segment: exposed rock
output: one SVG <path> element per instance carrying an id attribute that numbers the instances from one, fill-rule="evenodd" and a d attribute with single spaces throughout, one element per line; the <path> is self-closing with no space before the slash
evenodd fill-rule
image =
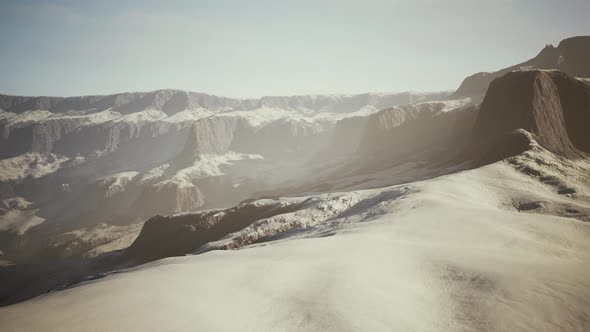
<path id="1" fill-rule="evenodd" d="M 590 87 L 583 83 L 560 72 L 551 71 L 527 70 L 511 72 L 493 81 L 483 102 L 477 120 L 473 129 L 472 142 L 472 151 L 479 153 L 488 153 L 499 148 L 506 150 L 505 154 L 518 152 L 527 147 L 526 139 L 506 140 L 506 135 L 510 135 L 518 130 L 522 130 L 532 133 L 536 141 L 543 147 L 556 154 L 568 157 L 578 157 L 581 153 L 590 152 L 590 137 L 583 131 L 590 118 Z"/>
<path id="2" fill-rule="evenodd" d="M 470 131 L 477 112 L 476 108 L 468 106 L 468 102 L 458 103 L 451 107 L 445 102 L 430 102 L 387 109 L 369 117 L 365 134 L 361 142 L 358 152 L 362 157 L 363 163 L 385 166 L 401 162 L 406 162 L 417 158 L 422 160 L 453 155 L 447 153 L 449 149 L 455 149 L 462 143 L 457 141 Z"/>
<path id="3" fill-rule="evenodd" d="M 192 126 L 186 143 L 184 152 L 192 156 L 204 153 L 222 153 L 227 152 L 230 146 L 234 142 L 235 133 L 238 127 L 244 128 L 243 120 L 235 117 L 210 117 L 195 121 Z"/>
<path id="4" fill-rule="evenodd" d="M 304 155 L 308 156 L 326 145 L 332 132 L 333 123 L 329 122 L 318 122 L 308 121 L 304 119 L 295 119 L 283 118 L 269 123 L 260 128 L 246 128 L 242 127 L 231 146 L 231 149 L 236 151 L 260 154 L 271 157 L 276 157 L 282 159 Z"/>
<path id="5" fill-rule="evenodd" d="M 367 126 L 369 122 L 369 116 L 357 116 L 355 117 L 346 118 L 337 122 L 334 128 L 332 138 L 330 144 L 323 153 L 317 157 L 320 158 L 333 158 L 342 155 L 347 155 L 355 153 L 358 151 L 363 137 L 367 131 Z"/>
<path id="6" fill-rule="evenodd" d="M 148 218 L 154 215 L 161 214 L 168 214 L 195 210 L 201 207 L 204 203 L 204 196 L 197 186 L 190 186 L 170 181 L 165 182 L 143 188 L 140 194 L 133 204 L 129 208 L 133 213 L 133 215 L 143 218 Z"/>
<path id="7" fill-rule="evenodd" d="M 296 210 L 301 204 L 294 203 L 285 205 L 279 204 L 264 205 L 250 204 L 241 204 L 236 207 L 222 211 L 216 210 L 190 214 L 166 217 L 158 215 L 146 221 L 138 237 L 125 252 L 126 256 L 139 262 L 149 261 L 165 257 L 182 255 L 192 252 L 208 242 L 217 240 L 228 234 L 242 229 L 259 219 L 266 218 Z"/>

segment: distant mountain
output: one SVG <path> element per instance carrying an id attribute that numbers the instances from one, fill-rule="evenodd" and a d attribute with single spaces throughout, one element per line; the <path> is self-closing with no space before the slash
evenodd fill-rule
<path id="1" fill-rule="evenodd" d="M 158 110 L 170 115 L 174 114 L 183 110 L 206 109 L 211 111 L 244 110 L 250 110 L 265 107 L 288 108 L 304 108 L 317 111 L 346 112 L 354 111 L 367 105 L 372 105 L 379 108 L 428 100 L 432 100 L 434 95 L 438 95 L 435 99 L 445 96 L 447 92 L 433 93 L 416 93 L 412 92 L 392 93 L 377 93 L 330 95 L 269 96 L 258 99 L 243 99 L 222 97 L 201 93 L 176 90 L 157 90 L 150 92 L 131 92 L 109 95 L 105 95 L 70 97 L 47 97 L 43 96 L 35 97 L 6 95 L 0 94 L 0 110 L 18 114 L 28 111 L 44 110 L 53 113 L 80 112 L 87 114 L 108 110 L 122 114 L 128 114 L 148 110 Z"/>
<path id="2" fill-rule="evenodd" d="M 535 57 L 525 62 L 494 72 L 480 72 L 466 78 L 452 97 L 452 99 L 466 97 L 482 98 L 491 82 L 495 79 L 513 70 L 526 69 L 552 69 L 559 70 L 573 77 L 590 77 L 590 42 L 590 36 L 579 36 L 562 40 L 556 48 L 552 45 L 548 45 Z"/>
<path id="3" fill-rule="evenodd" d="M 215 114 L 222 113 L 270 109 L 286 111 L 281 116 L 288 115 L 288 110 L 306 110 L 310 112 L 347 113 L 358 111 L 367 106 L 371 106 L 378 110 L 384 108 L 413 102 L 443 99 L 447 97 L 449 93 L 410 93 L 339 95 L 297 96 L 285 97 L 264 97 L 260 99 L 235 99 L 175 90 L 161 90 L 147 93 L 127 93 L 105 96 L 92 96 L 63 98 L 55 97 L 27 97 L 0 95 L 0 158 L 12 157 L 28 152 L 37 152 L 42 153 L 53 152 L 69 156 L 88 155 L 96 152 L 110 152 L 118 149 L 119 144 L 132 139 L 146 135 L 151 137 L 173 132 L 189 126 L 192 121 Z M 277 118 L 277 112 L 267 111 L 268 117 Z"/>

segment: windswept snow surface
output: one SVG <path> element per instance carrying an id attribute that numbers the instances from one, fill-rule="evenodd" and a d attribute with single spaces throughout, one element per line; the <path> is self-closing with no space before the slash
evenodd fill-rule
<path id="1" fill-rule="evenodd" d="M 573 201 L 571 197 L 560 195 L 550 186 L 520 172 L 506 161 L 481 168 L 400 186 L 291 199 L 304 200 L 310 199 L 324 202 L 324 215 L 317 208 L 323 204 L 309 204 L 285 220 L 308 221 L 315 217 L 322 220 L 299 232 L 287 233 L 275 241 L 258 243 L 239 250 L 211 251 L 198 255 L 161 260 L 76 287 L 0 309 L 0 325 L 5 330 L 85 330 L 90 326 L 97 330 L 158 331 L 162 330 L 261 331 L 299 330 L 368 331 L 584 331 L 590 321 L 590 224 L 564 217 L 518 212 L 514 207 L 514 201 L 523 197 L 560 202 Z"/>

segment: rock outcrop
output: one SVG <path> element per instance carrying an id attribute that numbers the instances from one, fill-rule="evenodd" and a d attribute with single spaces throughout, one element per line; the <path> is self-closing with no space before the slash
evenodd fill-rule
<path id="1" fill-rule="evenodd" d="M 130 247 L 125 250 L 126 259 L 131 259 L 137 262 L 145 262 L 166 257 L 183 255 L 194 251 L 206 243 L 220 239 L 224 236 L 242 229 L 257 220 L 297 210 L 301 205 L 297 203 L 289 204 L 249 204 L 245 203 L 223 211 L 215 210 L 167 217 L 158 215 L 146 221 L 139 235 Z"/>
<path id="2" fill-rule="evenodd" d="M 546 149 L 556 154 L 566 157 L 574 158 L 590 151 L 590 138 L 587 134 L 586 127 L 590 120 L 590 87 L 583 82 L 558 71 L 526 70 L 511 72 L 493 81 L 490 86 L 483 102 L 476 122 L 474 127 L 471 142 L 471 150 L 475 153 L 485 153 L 491 149 L 497 154 L 499 145 L 511 153 L 516 152 L 527 146 L 521 138 L 511 141 L 506 139 L 518 130 L 523 130 L 532 134 L 537 142 Z"/>
<path id="3" fill-rule="evenodd" d="M 334 122 L 326 122 L 320 123 L 298 118 L 281 118 L 257 125 L 253 125 L 245 118 L 238 115 L 228 115 L 226 116 L 213 116 L 195 121 L 192 126 L 184 150 L 184 154 L 191 156 L 189 159 L 199 154 L 222 154 L 231 151 L 269 156 L 279 156 L 305 154 L 309 155 L 314 151 L 326 144 L 332 132 Z"/>

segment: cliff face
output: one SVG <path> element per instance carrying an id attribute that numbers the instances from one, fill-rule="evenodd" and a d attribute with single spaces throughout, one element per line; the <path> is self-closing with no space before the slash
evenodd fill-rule
<path id="1" fill-rule="evenodd" d="M 52 115 L 37 118 L 32 114 L 27 121 L 22 121 L 18 116 L 13 119 L 0 120 L 0 131 L 3 135 L 0 139 L 0 158 L 8 158 L 29 152 L 47 153 L 52 152 L 71 157 L 79 155 L 86 156 L 99 152 L 106 153 L 118 150 L 120 146 L 139 138 L 145 138 L 161 136 L 181 131 L 191 125 L 192 121 L 167 122 L 156 119 L 137 117 L 138 119 L 120 117 L 119 113 L 106 112 L 107 114 L 72 116 L 56 116 Z"/>
<path id="2" fill-rule="evenodd" d="M 473 129 L 472 140 L 473 144 L 480 144 L 486 146 L 506 135 L 522 129 L 533 134 L 538 143 L 547 149 L 557 154 L 568 157 L 577 157 L 583 153 L 590 152 L 590 138 L 584 131 L 586 125 L 590 119 L 590 88 L 584 83 L 561 72 L 531 70 L 511 72 L 493 81 L 481 106 L 481 111 Z M 504 147 L 510 149 L 509 145 Z M 474 150 L 479 149 L 474 146 Z"/>
<path id="3" fill-rule="evenodd" d="M 581 81 L 568 76 L 563 73 L 553 72 L 551 77 L 559 92 L 560 103 L 564 114 L 564 118 L 569 138 L 574 146 L 579 150 L 590 154 L 590 135 L 588 135 L 588 124 L 590 120 L 590 85 L 586 82 Z"/>
<path id="4" fill-rule="evenodd" d="M 185 147 L 185 153 L 195 156 L 199 154 L 212 153 L 223 153 L 227 152 L 234 139 L 237 129 L 243 127 L 242 120 L 235 117 L 212 117 L 201 119 L 194 122 L 190 130 Z"/>
<path id="5" fill-rule="evenodd" d="M 491 82 L 495 79 L 505 74 L 515 70 L 524 69 L 554 69 L 559 70 L 571 76 L 578 77 L 590 77 L 590 62 L 586 59 L 590 59 L 590 36 L 580 36 L 563 40 L 557 47 L 550 45 L 546 46 L 536 57 L 520 64 L 503 69 L 495 72 L 489 73 L 484 72 L 475 74 L 466 78 L 455 93 L 452 98 L 470 97 L 481 97 L 485 94 Z"/>
<path id="6" fill-rule="evenodd" d="M 281 156 L 285 158 L 302 154 L 307 155 L 325 145 L 331 134 L 334 123 L 329 121 L 320 123 L 298 118 L 281 118 L 258 125 L 251 124 L 245 117 L 227 115 L 229 116 L 214 116 L 198 120 L 193 123 L 186 143 L 184 153 L 189 156 L 195 156 L 199 154 L 221 154 L 231 151 L 261 155 L 271 157 Z"/>
<path id="7" fill-rule="evenodd" d="M 325 159 L 329 159 L 341 157 L 345 157 L 349 155 L 357 153 L 359 151 L 359 147 L 366 132 L 370 116 L 358 116 L 354 117 L 346 118 L 337 122 L 333 130 L 333 133 L 328 147 L 317 156 L 317 158 Z"/>
<path id="8" fill-rule="evenodd" d="M 553 70 L 523 70 L 508 73 L 492 82 L 481 106 L 457 106 L 451 112 L 445 102 L 429 102 L 386 109 L 367 117 L 366 128 L 358 152 L 363 165 L 369 169 L 408 162 L 445 163 L 453 164 L 470 160 L 475 162 L 474 166 L 493 162 L 514 156 L 530 148 L 533 140 L 551 152 L 567 158 L 578 158 L 586 156 L 590 151 L 590 139 L 586 127 L 590 120 L 590 88 L 586 82 L 569 76 L 565 73 Z"/>
<path id="9" fill-rule="evenodd" d="M 145 187 L 135 201 L 128 209 L 133 210 L 135 216 L 143 219 L 156 215 L 161 214 L 165 215 L 185 211 L 191 211 L 196 210 L 204 204 L 204 196 L 197 186 L 187 186 L 172 182 L 157 185 Z"/>
<path id="10" fill-rule="evenodd" d="M 561 42 L 558 47 L 559 52 L 558 61 L 558 69 L 571 76 L 580 77 L 590 77 L 590 64 L 588 60 L 590 57 L 590 36 L 581 36 L 566 39 Z"/>
<path id="11" fill-rule="evenodd" d="M 432 160 L 447 155 L 448 149 L 456 149 L 461 143 L 457 141 L 471 129 L 477 110 L 466 101 L 461 103 L 435 102 L 410 105 L 384 110 L 369 117 L 365 133 L 362 139 L 358 152 L 362 157 L 363 162 L 369 165 L 379 165 L 384 166 L 402 162 Z"/>

